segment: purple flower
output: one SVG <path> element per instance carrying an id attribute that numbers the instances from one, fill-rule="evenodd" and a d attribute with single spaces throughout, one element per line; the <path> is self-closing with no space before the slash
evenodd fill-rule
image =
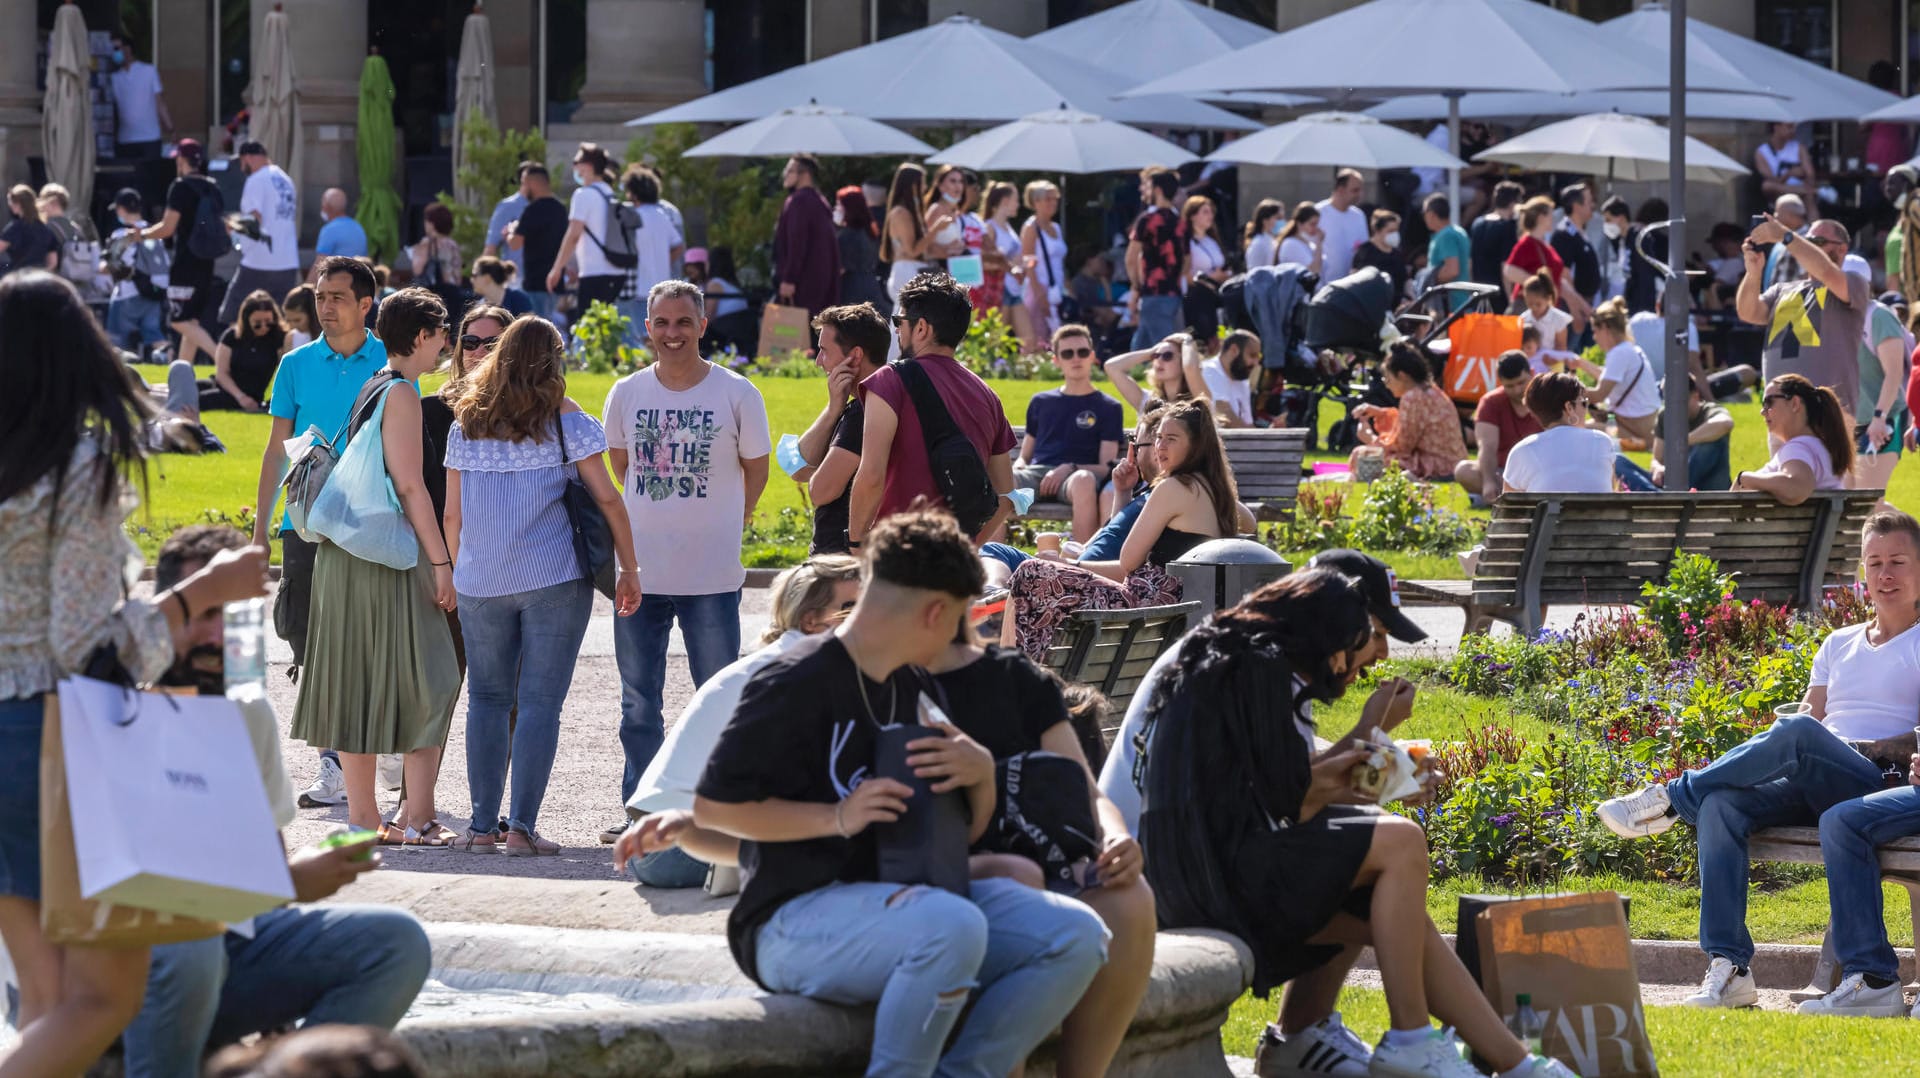
<path id="1" fill-rule="evenodd" d="M 1503 829 L 1509 827 L 1516 818 L 1516 814 L 1512 813 L 1505 813 L 1492 817 L 1489 822 L 1497 828 Z"/>

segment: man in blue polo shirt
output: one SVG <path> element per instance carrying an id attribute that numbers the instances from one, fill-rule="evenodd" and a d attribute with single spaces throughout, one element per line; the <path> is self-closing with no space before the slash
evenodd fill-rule
<path id="1" fill-rule="evenodd" d="M 364 324 L 378 286 L 370 267 L 353 257 L 331 256 L 321 260 L 316 270 L 315 305 L 322 336 L 284 356 L 274 378 L 269 406 L 274 424 L 261 460 L 253 541 L 264 546 L 269 540 L 286 458 L 284 442 L 314 427 L 335 441 L 347 424 L 348 414 L 364 382 L 387 364 L 387 349 Z M 274 609 L 274 627 L 293 650 L 295 672 L 304 663 L 314 548 L 292 531 L 282 516 L 277 527 L 282 545 L 282 574 Z M 298 798 L 302 808 L 344 803 L 344 785 L 337 759 L 329 749 L 323 749 L 319 779 Z"/>

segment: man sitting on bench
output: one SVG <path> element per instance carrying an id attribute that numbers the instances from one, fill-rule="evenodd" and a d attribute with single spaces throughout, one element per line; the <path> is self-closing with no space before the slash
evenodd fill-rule
<path id="1" fill-rule="evenodd" d="M 1082 324 L 1066 324 L 1054 331 L 1051 344 L 1054 361 L 1063 375 L 1064 386 L 1034 395 L 1027 408 L 1024 439 L 1014 466 L 1017 486 L 1034 488 L 1038 501 L 1059 501 L 1072 508 L 1072 539 L 1086 544 L 1100 525 L 1100 489 L 1117 454 L 1124 426 L 1124 407 L 1092 383 L 1095 352 L 1090 330 Z"/>
<path id="2" fill-rule="evenodd" d="M 1815 653 L 1804 706 L 1704 768 L 1598 806 L 1601 821 L 1621 838 L 1652 837 L 1682 818 L 1696 827 L 1701 885 L 1700 946 L 1712 959 L 1701 990 L 1685 1002 L 1698 1007 L 1742 1007 L 1757 1003 L 1756 985 L 1748 967 L 1755 949 L 1744 923 L 1748 881 L 1748 837 L 1767 827 L 1811 825 L 1819 819 L 1834 892 L 1836 947 L 1848 971 L 1882 977 L 1892 968 L 1891 951 L 1870 961 L 1859 956 L 1873 948 L 1852 943 L 1868 915 L 1878 922 L 1879 890 L 1870 843 L 1907 831 L 1880 828 L 1882 801 L 1866 812 L 1835 810 L 1881 790 L 1886 768 L 1874 758 L 1884 754 L 1874 743 L 1904 738 L 1903 762 L 1911 755 L 1920 687 L 1920 632 L 1912 631 L 1920 616 L 1920 522 L 1900 511 L 1876 512 L 1864 525 L 1862 562 L 1876 611 L 1875 620 L 1835 630 Z M 1864 850 L 1865 868 L 1845 860 L 1834 872 L 1833 849 Z M 1920 819 L 1920 798 L 1909 795 L 1900 821 Z M 1851 824 L 1872 837 L 1849 846 L 1842 832 Z M 1848 870 L 1868 877 L 1864 886 L 1841 876 Z M 1840 945 L 1843 923 L 1854 952 Z M 1843 907 L 1842 886 L 1851 897 Z"/>

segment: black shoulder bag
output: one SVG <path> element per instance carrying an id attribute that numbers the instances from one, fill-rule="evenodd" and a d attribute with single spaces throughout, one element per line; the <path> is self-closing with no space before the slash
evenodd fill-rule
<path id="1" fill-rule="evenodd" d="M 575 463 L 562 498 L 572 533 L 573 544 L 580 571 L 602 595 L 610 599 L 614 597 L 616 574 L 613 539 L 609 523 L 599 505 L 582 479 Z M 564 414 L 556 417 L 555 427 L 564 468 L 569 463 L 564 434 Z"/>
<path id="2" fill-rule="evenodd" d="M 932 477 L 966 535 L 975 536 L 997 513 L 999 500 L 979 450 L 957 427 L 950 412 L 925 370 L 914 359 L 901 359 L 891 364 L 905 385 L 918 415 Z"/>

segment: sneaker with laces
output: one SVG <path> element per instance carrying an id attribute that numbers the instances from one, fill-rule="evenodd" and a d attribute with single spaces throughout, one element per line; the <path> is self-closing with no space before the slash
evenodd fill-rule
<path id="1" fill-rule="evenodd" d="M 1621 838 L 1642 838 L 1660 834 L 1673 826 L 1677 818 L 1672 812 L 1670 799 L 1663 785 L 1656 784 L 1648 786 L 1633 794 L 1606 800 L 1597 807 L 1597 814 L 1607 828 Z"/>
<path id="2" fill-rule="evenodd" d="M 1903 986 L 1896 980 L 1883 988 L 1874 988 L 1865 982 L 1863 975 L 1857 973 L 1846 975 L 1835 989 L 1823 997 L 1799 1003 L 1798 1011 L 1803 1014 L 1842 1015 L 1884 1017 L 1899 1017 L 1906 1009 Z"/>
<path id="3" fill-rule="evenodd" d="M 1451 1028 L 1432 1030 L 1428 1036 L 1413 1044 L 1397 1046 L 1390 1044 L 1384 1037 L 1371 1053 L 1368 1073 L 1375 1078 L 1484 1078 L 1481 1072 L 1462 1055 L 1462 1047 Z"/>
<path id="4" fill-rule="evenodd" d="M 378 782 L 380 787 L 390 791 L 401 790 L 404 765 L 404 755 L 397 753 L 391 754 L 381 754 L 378 758 Z"/>
<path id="5" fill-rule="evenodd" d="M 300 808 L 328 807 L 343 804 L 347 801 L 343 775 L 336 760 L 330 756 L 322 756 L 318 775 L 313 784 L 300 793 L 297 802 Z"/>
<path id="6" fill-rule="evenodd" d="M 1363 1076 L 1369 1074 L 1368 1063 L 1371 1053 L 1365 1042 L 1344 1025 L 1339 1013 L 1335 1012 L 1319 1023 L 1291 1036 L 1283 1035 L 1276 1027 L 1268 1025 L 1256 1049 L 1254 1072 L 1256 1078 L 1320 1078 L 1324 1076 Z"/>
<path id="7" fill-rule="evenodd" d="M 1540 1055 L 1531 1055 L 1515 1073 L 1515 1078 L 1581 1078 L 1577 1073 L 1558 1060 Z"/>
<path id="8" fill-rule="evenodd" d="M 623 816 L 618 823 L 605 829 L 599 833 L 599 842 L 604 845 L 611 845 L 617 842 L 630 826 L 630 821 Z"/>
<path id="9" fill-rule="evenodd" d="M 1736 1008 L 1758 1006 L 1757 986 L 1750 970 L 1742 975 L 1729 959 L 1717 955 L 1712 957 L 1709 968 L 1703 980 L 1701 989 L 1683 1001 L 1686 1005 L 1701 1008 Z"/>

